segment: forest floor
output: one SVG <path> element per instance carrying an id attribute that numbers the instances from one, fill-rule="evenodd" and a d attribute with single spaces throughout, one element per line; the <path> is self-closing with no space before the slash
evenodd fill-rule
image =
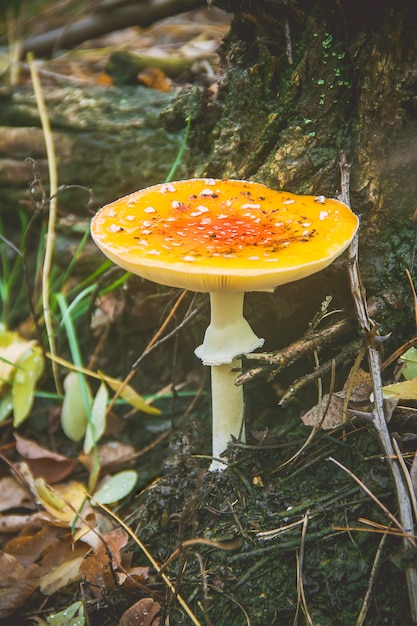
<path id="1" fill-rule="evenodd" d="M 372 382 L 362 350 L 322 378 L 309 376 L 320 361 L 314 351 L 273 377 L 269 371 L 245 385 L 249 442 L 233 442 L 228 451 L 228 470 L 210 473 L 210 408 L 208 377 L 192 352 L 202 337 L 208 314 L 206 298 L 155 286 L 117 270 L 105 259 L 88 267 L 89 233 L 80 233 L 74 258 L 65 273 L 52 255 L 51 265 L 44 265 L 52 235 L 49 215 L 20 207 L 12 233 L 0 214 L 0 307 L 0 622 L 6 625 L 149 626 L 200 624 L 210 626 L 312 625 L 317 626 L 411 626 L 406 570 L 415 557 L 414 536 L 406 548 L 398 511 L 398 496 L 387 459 L 370 420 Z M 229 18 L 219 11 L 196 10 L 143 29 L 132 28 L 96 39 L 38 65 L 42 82 L 57 78 L 112 86 L 118 77 L 109 68 L 110 53 L 122 50 L 140 57 L 134 80 L 150 89 L 177 91 L 194 81 L 213 90 L 221 73 L 217 47 L 228 28 Z M 389 426 L 398 444 L 413 507 L 416 500 L 412 484 L 417 433 L 415 403 L 412 399 L 394 407 Z M 337 360 L 347 340 L 357 347 L 360 324 L 352 322 L 344 339 L 320 352 L 321 363 Z M 33 77 L 25 63 L 16 74 L 4 57 L 3 79 L 29 84 Z M 318 334 L 345 315 L 325 309 L 312 324 Z M 310 379 L 282 409 L 277 404 L 292 384 L 306 376 Z M 401 377 L 390 367 L 384 374 L 384 384 Z M 348 413 L 344 401 L 348 394 L 356 411 Z M 410 351 L 406 366 L 414 368 L 415 356 Z M 266 306 L 260 294 L 250 306 Z M 392 365 L 397 365 L 401 350 L 392 357 Z M 37 20 L 53 20 L 48 11 Z"/>

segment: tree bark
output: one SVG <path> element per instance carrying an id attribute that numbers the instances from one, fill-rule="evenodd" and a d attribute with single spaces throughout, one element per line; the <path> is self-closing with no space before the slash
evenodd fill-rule
<path id="1" fill-rule="evenodd" d="M 200 91 L 195 88 L 177 100 L 175 107 L 167 113 L 167 122 L 176 125 L 190 113 L 192 117 L 189 158 L 189 166 L 198 175 L 253 179 L 287 191 L 335 196 L 339 189 L 338 151 L 344 148 L 352 165 L 351 188 L 352 207 L 361 217 L 361 269 L 369 293 L 381 296 L 395 315 L 387 320 L 387 331 L 411 321 L 411 294 L 405 271 L 415 272 L 414 263 L 416 236 L 413 221 L 417 195 L 417 78 L 415 70 L 417 61 L 416 10 L 404 0 L 325 2 L 321 0 L 302 0 L 286 2 L 278 0 L 217 0 L 212 3 L 235 14 L 230 33 L 223 43 L 225 73 L 215 90 Z"/>

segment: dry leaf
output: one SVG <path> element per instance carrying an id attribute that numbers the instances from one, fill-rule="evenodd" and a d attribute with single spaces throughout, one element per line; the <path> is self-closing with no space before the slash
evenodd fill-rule
<path id="1" fill-rule="evenodd" d="M 40 577 L 40 591 L 44 594 L 49 596 L 70 584 L 80 579 L 80 567 L 83 561 L 85 554 L 80 555 L 66 560 L 47 572 L 46 574 Z"/>
<path id="2" fill-rule="evenodd" d="M 9 540 L 4 547 L 4 551 L 8 554 L 16 558 L 21 565 L 26 566 L 36 562 L 50 547 L 55 540 L 60 529 L 55 527 L 45 526 L 33 534 L 23 535 Z"/>
<path id="3" fill-rule="evenodd" d="M 13 477 L 7 476 L 0 479 L 0 491 L 1 495 L 0 502 L 0 511 L 5 511 L 16 508 L 34 508 L 34 504 L 32 499 L 25 488 L 20 481 L 18 481 Z"/>
<path id="4" fill-rule="evenodd" d="M 91 510 L 88 504 L 86 504 L 86 486 L 76 481 L 69 481 L 71 482 L 55 485 L 53 489 L 42 479 L 37 479 L 35 482 L 40 502 L 46 510 L 55 519 L 69 525 L 81 510 L 84 518 Z M 83 524 L 82 520 L 77 521 L 77 527 L 81 524 Z"/>
<path id="5" fill-rule="evenodd" d="M 10 534 L 11 533 L 16 533 L 20 532 L 24 529 L 29 526 L 33 519 L 33 516 L 29 515 L 21 515 L 16 514 L 12 515 L 4 515 L 0 516 L 0 533 Z"/>
<path id="6" fill-rule="evenodd" d="M 117 580 L 119 585 L 123 586 L 123 590 L 126 591 L 130 589 L 137 589 L 138 584 L 143 585 L 149 581 L 149 567 L 143 566 L 136 567 L 128 568 L 125 572 L 117 572 Z"/>
<path id="7" fill-rule="evenodd" d="M 35 442 L 20 436 L 19 434 L 15 433 L 16 444 L 16 448 L 20 455 L 24 457 L 31 470 L 34 477 L 42 477 L 47 483 L 52 484 L 61 481 L 74 471 L 77 464 L 70 458 L 60 454 L 55 453 L 47 449 L 40 446 Z"/>
<path id="8" fill-rule="evenodd" d="M 304 414 L 301 418 L 304 424 L 311 426 L 318 426 L 321 422 L 325 410 L 326 414 L 321 426 L 325 430 L 333 429 L 339 426 L 343 423 L 343 408 L 345 401 L 346 394 L 349 394 L 349 399 L 348 408 L 360 410 L 363 410 L 363 404 L 369 402 L 370 395 L 372 391 L 372 382 L 370 374 L 359 368 L 345 385 L 342 391 L 334 392 L 329 400 L 329 395 L 325 394 L 322 399 L 321 404 L 315 406 Z"/>
<path id="9" fill-rule="evenodd" d="M 352 402 L 368 402 L 373 389 L 372 384 L 372 378 L 370 374 L 359 367 L 350 380 L 345 384 L 343 390 L 339 395 L 343 397 L 345 396 L 345 392 L 349 392 L 348 386 L 348 382 L 350 386 L 349 401 Z"/>
<path id="10" fill-rule="evenodd" d="M 103 473 L 109 466 L 116 467 L 123 466 L 126 462 L 131 461 L 135 454 L 135 449 L 132 445 L 123 443 L 118 441 L 114 441 L 98 446 L 98 453 L 99 465 Z M 86 455 L 83 452 L 79 457 L 79 461 L 91 472 L 94 466 L 95 461 L 93 453 Z"/>
<path id="11" fill-rule="evenodd" d="M 143 598 L 137 602 L 124 612 L 117 626 L 160 626 L 160 618 L 158 615 L 161 609 L 161 605 L 153 600 L 152 598 Z"/>
<path id="12" fill-rule="evenodd" d="M 98 542 L 92 553 L 85 558 L 80 568 L 80 574 L 85 580 L 93 594 L 97 597 L 101 594 L 103 589 L 108 589 L 112 590 L 116 588 L 116 581 L 115 572 L 121 567 L 121 549 L 126 546 L 128 539 L 127 533 L 121 528 L 117 528 L 102 536 L 103 541 Z"/>
<path id="13" fill-rule="evenodd" d="M 138 81 L 142 84 L 146 86 L 163 92 L 167 92 L 171 90 L 172 82 L 162 70 L 156 67 L 148 67 L 139 72 L 137 76 Z"/>
<path id="14" fill-rule="evenodd" d="M 321 427 L 325 430 L 336 428 L 342 424 L 343 405 L 344 399 L 339 397 L 335 394 L 333 394 L 329 402 L 329 394 L 324 394 L 321 404 L 313 407 L 303 415 L 301 417 L 304 424 L 310 426 L 318 426 L 321 422 Z M 326 413 L 323 421 L 322 421 L 324 410 Z"/>
<path id="15" fill-rule="evenodd" d="M 16 558 L 4 552 L 0 554 L 0 622 L 4 619 L 11 616 L 17 609 L 21 607 L 35 590 L 37 586 L 36 579 L 38 568 L 37 564 L 32 564 L 28 567 L 22 566 Z"/>

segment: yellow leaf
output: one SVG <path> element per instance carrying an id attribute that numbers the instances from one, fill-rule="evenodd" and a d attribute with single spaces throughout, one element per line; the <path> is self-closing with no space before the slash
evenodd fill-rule
<path id="1" fill-rule="evenodd" d="M 413 378 L 413 379 L 389 385 L 383 387 L 383 398 L 400 398 L 404 400 L 417 400 L 417 378 Z"/>
<path id="2" fill-rule="evenodd" d="M 110 377 L 99 371 L 98 373 L 114 392 L 118 393 L 121 388 L 120 397 L 136 409 L 149 414 L 159 415 L 161 411 L 155 407 L 149 406 L 141 396 L 129 385 L 125 385 L 123 381 Z"/>
<path id="3" fill-rule="evenodd" d="M 39 478 L 35 480 L 35 484 L 39 498 L 44 508 L 55 518 L 70 525 L 77 512 L 81 511 L 86 495 L 86 489 L 84 485 L 76 481 L 71 481 L 67 483 L 55 485 L 54 488 L 46 484 L 44 480 Z"/>
<path id="4" fill-rule="evenodd" d="M 0 396 L 4 391 L 9 389 L 9 383 L 11 382 L 16 371 L 16 364 L 19 359 L 27 350 L 29 348 L 35 345 L 36 341 L 28 341 L 23 338 L 17 333 L 0 328 Z"/>
<path id="5" fill-rule="evenodd" d="M 18 427 L 27 417 L 33 404 L 35 388 L 36 384 L 42 373 L 44 368 L 44 363 L 42 351 L 39 346 L 32 346 L 22 354 L 16 363 L 16 371 L 14 375 L 12 386 L 12 392 L 14 427 Z"/>
<path id="6" fill-rule="evenodd" d="M 82 367 L 78 367 L 62 358 L 47 352 L 46 354 L 49 358 L 59 364 L 69 369 L 73 372 L 79 372 L 84 374 L 93 378 L 99 379 L 107 383 L 110 388 L 114 391 L 117 391 L 124 384 L 123 381 L 110 377 L 100 371 L 96 372 L 87 368 Z M 146 401 L 129 385 L 125 385 L 125 391 L 119 395 L 127 402 L 139 410 L 140 410 L 149 414 L 158 415 L 162 412 L 158 408 L 152 407 L 147 403 L 150 401 Z"/>

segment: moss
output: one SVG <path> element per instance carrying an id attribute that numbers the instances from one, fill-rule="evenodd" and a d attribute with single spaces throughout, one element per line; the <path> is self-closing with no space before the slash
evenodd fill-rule
<path id="1" fill-rule="evenodd" d="M 297 609 L 297 564 L 302 557 L 302 577 L 307 606 L 315 625 L 348 626 L 356 622 L 369 582 L 370 573 L 379 541 L 375 535 L 361 531 L 339 529 L 360 527 L 358 519 L 363 517 L 384 525 L 388 523 L 385 515 L 349 476 L 333 464 L 328 457 L 333 456 L 348 466 L 392 511 L 396 508 L 387 467 L 380 462 L 379 451 L 373 435 L 362 428 L 349 429 L 345 441 L 341 433 L 320 436 L 290 465 L 282 465 L 300 446 L 300 433 L 307 434 L 305 427 L 296 427 L 276 449 L 264 450 L 250 449 L 235 453 L 231 468 L 224 473 L 206 473 L 199 463 L 186 455 L 170 459 L 164 476 L 140 498 L 135 524 L 154 557 L 162 563 L 186 540 L 192 538 L 236 543 L 232 551 L 196 543 L 181 553 L 169 566 L 167 572 L 172 580 L 178 581 L 180 591 L 203 623 L 205 613 L 215 626 L 241 625 L 247 618 L 252 625 L 292 623 Z M 407 624 L 407 600 L 403 573 L 395 557 L 401 553 L 402 545 L 397 539 L 388 537 L 384 547 L 383 576 L 377 578 L 374 601 L 368 612 L 369 624 L 376 623 L 378 615 L 394 624 Z M 179 609 L 173 606 L 166 611 L 177 624 L 189 623 Z M 137 553 L 138 563 L 143 563 L 143 556 Z M 261 535 L 266 531 L 272 531 L 269 538 Z"/>

